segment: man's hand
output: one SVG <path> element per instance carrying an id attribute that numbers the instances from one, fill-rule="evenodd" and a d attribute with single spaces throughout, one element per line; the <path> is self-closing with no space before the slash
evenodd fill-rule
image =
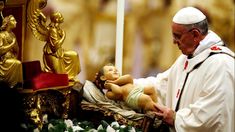
<path id="1" fill-rule="evenodd" d="M 158 105 L 160 104 L 155 104 L 154 107 L 159 111 L 154 111 L 154 112 L 157 116 L 162 118 L 163 121 L 170 125 L 174 125 L 175 115 L 176 114 L 175 111 L 171 110 L 171 109 L 164 106 Z"/>

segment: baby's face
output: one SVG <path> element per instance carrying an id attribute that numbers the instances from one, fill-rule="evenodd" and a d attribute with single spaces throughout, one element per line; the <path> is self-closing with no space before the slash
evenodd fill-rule
<path id="1" fill-rule="evenodd" d="M 119 73 L 116 68 L 117 67 L 111 66 L 104 66 L 103 71 L 104 69 L 104 76 L 106 79 L 107 80 L 114 80 L 118 79 L 120 75 L 119 74 Z"/>

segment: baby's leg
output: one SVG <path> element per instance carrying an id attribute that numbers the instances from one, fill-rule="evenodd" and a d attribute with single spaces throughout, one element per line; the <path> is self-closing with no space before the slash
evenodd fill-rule
<path id="1" fill-rule="evenodd" d="M 141 94 L 138 100 L 138 104 L 140 108 L 144 109 L 146 111 L 150 111 L 148 110 L 154 111 L 158 110 L 154 107 L 155 102 L 153 101 L 151 97 L 145 94 Z"/>
<path id="2" fill-rule="evenodd" d="M 112 100 L 118 100 L 116 95 L 111 91 L 107 91 L 106 94 L 107 98 L 108 98 Z"/>
<path id="3" fill-rule="evenodd" d="M 153 88 L 155 87 L 149 86 L 145 87 L 144 88 L 144 94 L 145 94 L 151 97 L 151 99 L 155 102 L 157 102 L 157 93 L 155 89 Z"/>

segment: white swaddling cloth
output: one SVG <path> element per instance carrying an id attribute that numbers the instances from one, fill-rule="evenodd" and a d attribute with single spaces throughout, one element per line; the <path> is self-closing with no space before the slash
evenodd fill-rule
<path id="1" fill-rule="evenodd" d="M 144 87 L 140 86 L 134 85 L 134 87 L 132 91 L 130 92 L 125 101 L 126 101 L 127 105 L 132 108 L 138 110 L 139 109 L 138 102 L 139 96 L 143 93 L 144 89 Z"/>

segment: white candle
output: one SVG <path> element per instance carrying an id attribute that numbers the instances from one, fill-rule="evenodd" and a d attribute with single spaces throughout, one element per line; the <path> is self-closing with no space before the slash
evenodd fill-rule
<path id="1" fill-rule="evenodd" d="M 121 76 L 122 74 L 122 66 L 123 50 L 123 35 L 124 19 L 124 0 L 117 0 L 117 11 L 116 28 L 116 46 L 115 61 L 115 65 L 120 73 Z"/>

